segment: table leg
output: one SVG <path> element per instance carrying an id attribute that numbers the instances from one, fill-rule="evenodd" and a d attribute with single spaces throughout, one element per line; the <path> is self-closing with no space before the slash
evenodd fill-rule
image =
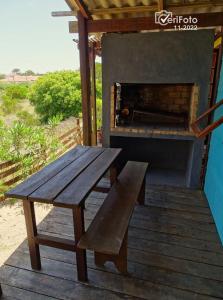
<path id="1" fill-rule="evenodd" d="M 144 179 L 142 187 L 140 193 L 138 200 L 138 203 L 141 205 L 145 205 L 145 180 L 147 179 Z"/>
<path id="2" fill-rule="evenodd" d="M 23 200 L 23 206 L 26 225 L 28 242 L 30 254 L 31 264 L 32 268 L 36 270 L 40 270 L 41 268 L 41 264 L 39 246 L 35 241 L 35 236 L 37 235 L 37 231 L 35 215 L 34 207 L 34 203 L 27 200 Z"/>
<path id="3" fill-rule="evenodd" d="M 110 170 L 110 182 L 111 186 L 113 185 L 117 178 L 118 174 L 116 165 L 115 163 L 111 165 Z"/>
<path id="4" fill-rule="evenodd" d="M 75 241 L 76 247 L 81 237 L 84 233 L 85 232 L 84 225 L 84 212 L 82 207 L 75 207 L 73 210 L 73 217 L 74 227 Z M 78 280 L 82 281 L 86 281 L 88 280 L 87 275 L 87 267 L 86 250 L 80 249 L 77 246 L 76 248 L 76 262 L 77 266 Z"/>

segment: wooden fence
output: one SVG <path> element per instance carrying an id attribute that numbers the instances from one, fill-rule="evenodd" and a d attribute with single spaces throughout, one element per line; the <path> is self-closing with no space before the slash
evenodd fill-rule
<path id="1" fill-rule="evenodd" d="M 6 161 L 4 162 L 0 162 L 0 181 L 3 183 L 4 187 L 9 187 L 17 183 L 22 179 L 25 177 L 21 174 L 22 169 L 22 165 L 21 162 Z M 82 130 L 79 119 L 76 119 L 75 126 L 70 129 L 58 137 L 63 146 L 61 150 L 59 150 L 56 154 L 57 157 L 61 156 L 63 153 L 69 150 L 76 145 L 82 143 Z M 41 163 L 39 163 L 33 167 L 33 172 L 38 171 L 45 164 Z M 5 200 L 4 195 L 0 193 L 0 201 Z"/>

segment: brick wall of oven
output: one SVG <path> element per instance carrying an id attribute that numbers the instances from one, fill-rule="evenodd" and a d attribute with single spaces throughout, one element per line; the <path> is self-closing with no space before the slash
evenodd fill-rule
<path id="1" fill-rule="evenodd" d="M 149 109 L 151 108 L 163 111 L 188 114 L 188 126 L 195 121 L 197 117 L 197 113 L 199 97 L 199 88 L 197 84 L 144 84 L 134 85 L 126 83 L 121 85 L 125 87 L 122 91 L 122 97 L 124 100 L 125 106 L 130 109 L 130 110 L 134 108 L 137 99 L 141 98 L 143 103 L 142 110 Z M 111 88 L 111 106 L 110 113 L 111 111 L 110 124 L 111 124 L 110 129 L 113 130 L 115 129 L 115 116 L 116 96 L 114 84 Z M 192 131 L 191 127 L 189 126 L 187 131 L 183 132 L 185 134 Z M 178 134 L 178 131 L 172 130 L 172 133 Z M 127 131 L 130 129 L 125 129 L 123 126 L 123 130 Z M 147 107 L 145 107 L 145 102 L 147 103 Z M 165 130 L 162 130 L 162 133 L 165 133 Z M 139 92 L 141 95 L 139 97 Z"/>
<path id="2" fill-rule="evenodd" d="M 190 109 L 190 105 L 192 89 L 192 85 L 185 84 L 171 85 L 140 85 L 140 89 L 136 84 L 135 91 L 130 89 L 126 86 L 123 97 L 127 100 L 125 100 L 126 105 L 131 107 L 133 102 L 131 98 L 134 97 L 139 98 L 139 101 L 137 103 L 138 108 L 147 109 L 151 109 L 170 112 L 177 113 L 188 113 Z"/>

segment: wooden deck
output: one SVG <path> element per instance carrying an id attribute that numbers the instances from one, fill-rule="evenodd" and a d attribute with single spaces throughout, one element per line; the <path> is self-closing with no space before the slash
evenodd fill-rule
<path id="1" fill-rule="evenodd" d="M 131 223 L 129 234 L 128 262 L 129 276 L 119 275 L 112 264 L 107 264 L 105 268 L 99 268 L 95 266 L 92 252 L 88 252 L 88 265 L 89 283 L 81 283 L 77 281 L 74 253 L 64 251 L 41 246 L 42 268 L 40 272 L 31 270 L 29 256 L 26 240 L 23 242 L 0 270 L 0 278 L 4 295 L 1 299 L 30 299 L 34 300 L 45 299 L 75 299 L 79 300 L 120 299 L 175 299 L 179 300 L 186 299 L 223 299 L 223 248 L 220 243 L 207 203 L 201 192 L 184 189 L 159 186 L 147 186 L 145 207 L 136 207 Z M 68 209 L 54 208 L 39 226 L 39 231 L 52 234 L 58 233 L 61 237 L 73 238 L 73 231 L 71 213 Z M 93 192 L 87 201 L 85 216 L 87 226 L 91 221 L 104 198 L 104 194 Z"/>

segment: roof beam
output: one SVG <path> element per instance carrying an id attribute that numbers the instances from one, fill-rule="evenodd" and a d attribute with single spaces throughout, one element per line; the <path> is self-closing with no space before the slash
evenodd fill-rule
<path id="1" fill-rule="evenodd" d="M 89 11 L 88 10 L 87 6 L 85 5 L 84 1 L 80 0 L 74 0 L 76 4 L 79 9 L 79 10 L 83 16 L 84 18 L 88 19 L 92 19 L 92 17 Z"/>
<path id="2" fill-rule="evenodd" d="M 71 10 L 76 10 L 76 6 L 73 0 L 65 0 L 65 1 Z"/>
<path id="3" fill-rule="evenodd" d="M 205 1 L 198 1 L 190 3 L 186 2 L 182 3 L 171 3 L 167 5 L 168 8 L 172 7 L 176 7 L 185 8 L 185 7 L 192 8 L 208 8 L 212 7 L 223 6 L 223 4 L 221 0 L 217 0 L 209 2 Z"/>
<path id="4" fill-rule="evenodd" d="M 91 20 L 87 21 L 88 33 L 107 32 L 123 32 L 140 31 L 145 30 L 164 29 L 174 29 L 174 24 L 169 24 L 165 26 L 160 25 L 155 23 L 154 17 L 142 17 L 140 18 L 113 19 Z M 195 14 L 183 15 L 186 17 L 190 16 L 193 18 L 197 18 L 198 22 L 197 26 L 202 27 L 223 26 L 223 12 L 218 13 L 207 13 Z M 69 29 L 70 33 L 76 33 L 76 25 L 71 21 L 69 24 Z"/>
<path id="5" fill-rule="evenodd" d="M 110 14 L 130 13 L 137 13 L 148 12 L 152 12 L 157 11 L 157 5 L 148 5 L 146 6 L 133 6 L 121 7 L 103 8 L 90 10 L 91 14 L 95 16 L 99 15 Z"/>
<path id="6" fill-rule="evenodd" d="M 164 0 L 158 0 L 158 11 L 160 11 L 164 9 Z"/>
<path id="7" fill-rule="evenodd" d="M 72 12 L 76 17 L 76 12 L 77 8 L 81 9 L 85 11 L 85 17 L 91 19 L 91 15 L 98 16 L 102 16 L 107 14 L 111 14 L 116 15 L 114 14 L 129 13 L 144 13 L 153 12 L 157 11 L 157 5 L 139 5 L 141 6 L 134 5 L 136 0 L 128 0 L 134 2 L 128 2 L 132 6 L 118 7 L 104 7 L 104 8 L 88 10 L 86 6 L 83 1 L 77 0 L 65 0 L 69 6 L 72 11 L 71 14 L 73 16 Z M 186 14 L 189 9 L 188 14 L 191 9 L 195 10 L 203 9 L 212 10 L 208 12 L 215 12 L 223 10 L 223 4 L 222 0 L 216 0 L 209 3 L 206 1 L 201 1 L 190 3 L 174 3 L 166 5 L 164 0 L 158 0 L 158 10 L 161 10 L 165 8 L 171 10 L 175 14 L 182 14 L 182 9 L 184 9 Z M 53 16 L 70 16 L 68 12 L 53 12 Z"/>
<path id="8" fill-rule="evenodd" d="M 54 17 L 62 17 L 73 16 L 77 16 L 77 13 L 74 11 L 55 11 L 51 13 L 51 16 Z"/>

